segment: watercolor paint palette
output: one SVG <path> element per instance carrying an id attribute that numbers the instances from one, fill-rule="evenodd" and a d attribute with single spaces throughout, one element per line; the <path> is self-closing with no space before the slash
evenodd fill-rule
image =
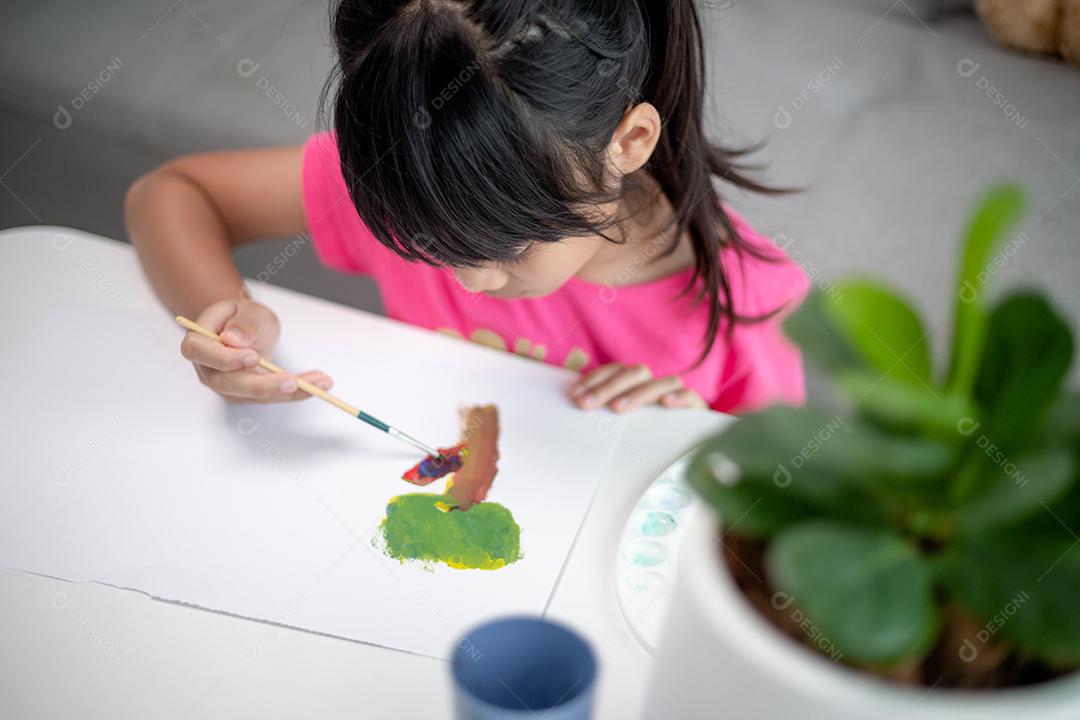
<path id="1" fill-rule="evenodd" d="M 639 641 L 650 653 L 655 651 L 677 571 L 679 550 L 690 522 L 699 509 L 700 502 L 684 477 L 690 458 L 687 454 L 665 469 L 650 485 L 632 511 L 624 528 L 618 548 L 616 562 L 616 594 L 625 619 Z"/>

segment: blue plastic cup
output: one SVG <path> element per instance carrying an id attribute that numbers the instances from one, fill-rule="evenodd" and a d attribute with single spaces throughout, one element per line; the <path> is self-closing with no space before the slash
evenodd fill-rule
<path id="1" fill-rule="evenodd" d="M 505 720 L 542 717 L 546 720 L 587 720 L 591 714 L 597 671 L 597 660 L 590 646 L 582 637 L 562 625 L 532 617 L 511 617 L 488 622 L 475 628 L 459 639 L 452 657 L 452 670 L 455 686 L 455 706 L 457 720 Z"/>

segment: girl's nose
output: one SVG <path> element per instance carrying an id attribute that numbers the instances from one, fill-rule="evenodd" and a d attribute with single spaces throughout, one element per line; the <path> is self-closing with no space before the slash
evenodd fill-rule
<path id="1" fill-rule="evenodd" d="M 466 289 L 472 292 L 494 292 L 504 287 L 509 280 L 509 275 L 506 271 L 495 268 L 467 268 L 455 270 L 455 274 L 459 283 Z"/>

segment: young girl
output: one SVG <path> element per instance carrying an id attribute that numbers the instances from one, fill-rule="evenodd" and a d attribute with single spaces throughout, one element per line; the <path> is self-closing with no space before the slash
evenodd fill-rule
<path id="1" fill-rule="evenodd" d="M 341 0 L 334 10 L 332 33 L 337 62 L 331 99 L 333 132 L 318 134 L 299 147 L 182 156 L 139 179 L 129 190 L 126 209 L 129 231 L 151 283 L 168 306 L 223 334 L 224 346 L 189 332 L 180 346 L 204 384 L 230 400 L 269 402 L 304 398 L 294 378 L 255 370 L 256 352 L 269 356 L 281 332 L 274 312 L 250 298 L 231 260 L 230 249 L 261 237 L 309 233 L 322 262 L 344 272 L 370 275 L 378 282 L 388 316 L 581 371 L 567 394 L 579 407 L 626 411 L 648 404 L 742 412 L 775 402 L 800 403 L 805 395 L 800 356 L 783 336 L 779 321 L 805 294 L 809 283 L 800 269 L 720 202 L 713 179 L 756 191 L 768 191 L 742 174 L 735 154 L 707 142 L 703 130 L 704 69 L 701 28 L 693 0 Z M 314 369 L 300 376 L 329 389 L 331 377 Z"/>

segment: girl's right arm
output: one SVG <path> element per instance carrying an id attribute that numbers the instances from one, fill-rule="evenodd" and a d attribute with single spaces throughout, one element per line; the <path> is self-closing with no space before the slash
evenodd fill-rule
<path id="1" fill-rule="evenodd" d="M 129 233 L 149 281 L 163 302 L 176 314 L 183 314 L 222 335 L 225 346 L 190 331 L 183 339 L 180 352 L 193 363 L 201 382 L 230 400 L 268 402 L 305 398 L 292 376 L 265 373 L 255 367 L 258 353 L 269 357 L 281 332 L 278 319 L 270 309 L 249 299 L 230 253 L 234 247 L 265 237 L 297 235 L 306 230 L 301 193 L 302 146 L 188 155 L 168 162 L 133 182 L 125 201 L 125 217 Z M 310 370 L 300 376 L 328 389 L 332 382 L 325 373 Z"/>

